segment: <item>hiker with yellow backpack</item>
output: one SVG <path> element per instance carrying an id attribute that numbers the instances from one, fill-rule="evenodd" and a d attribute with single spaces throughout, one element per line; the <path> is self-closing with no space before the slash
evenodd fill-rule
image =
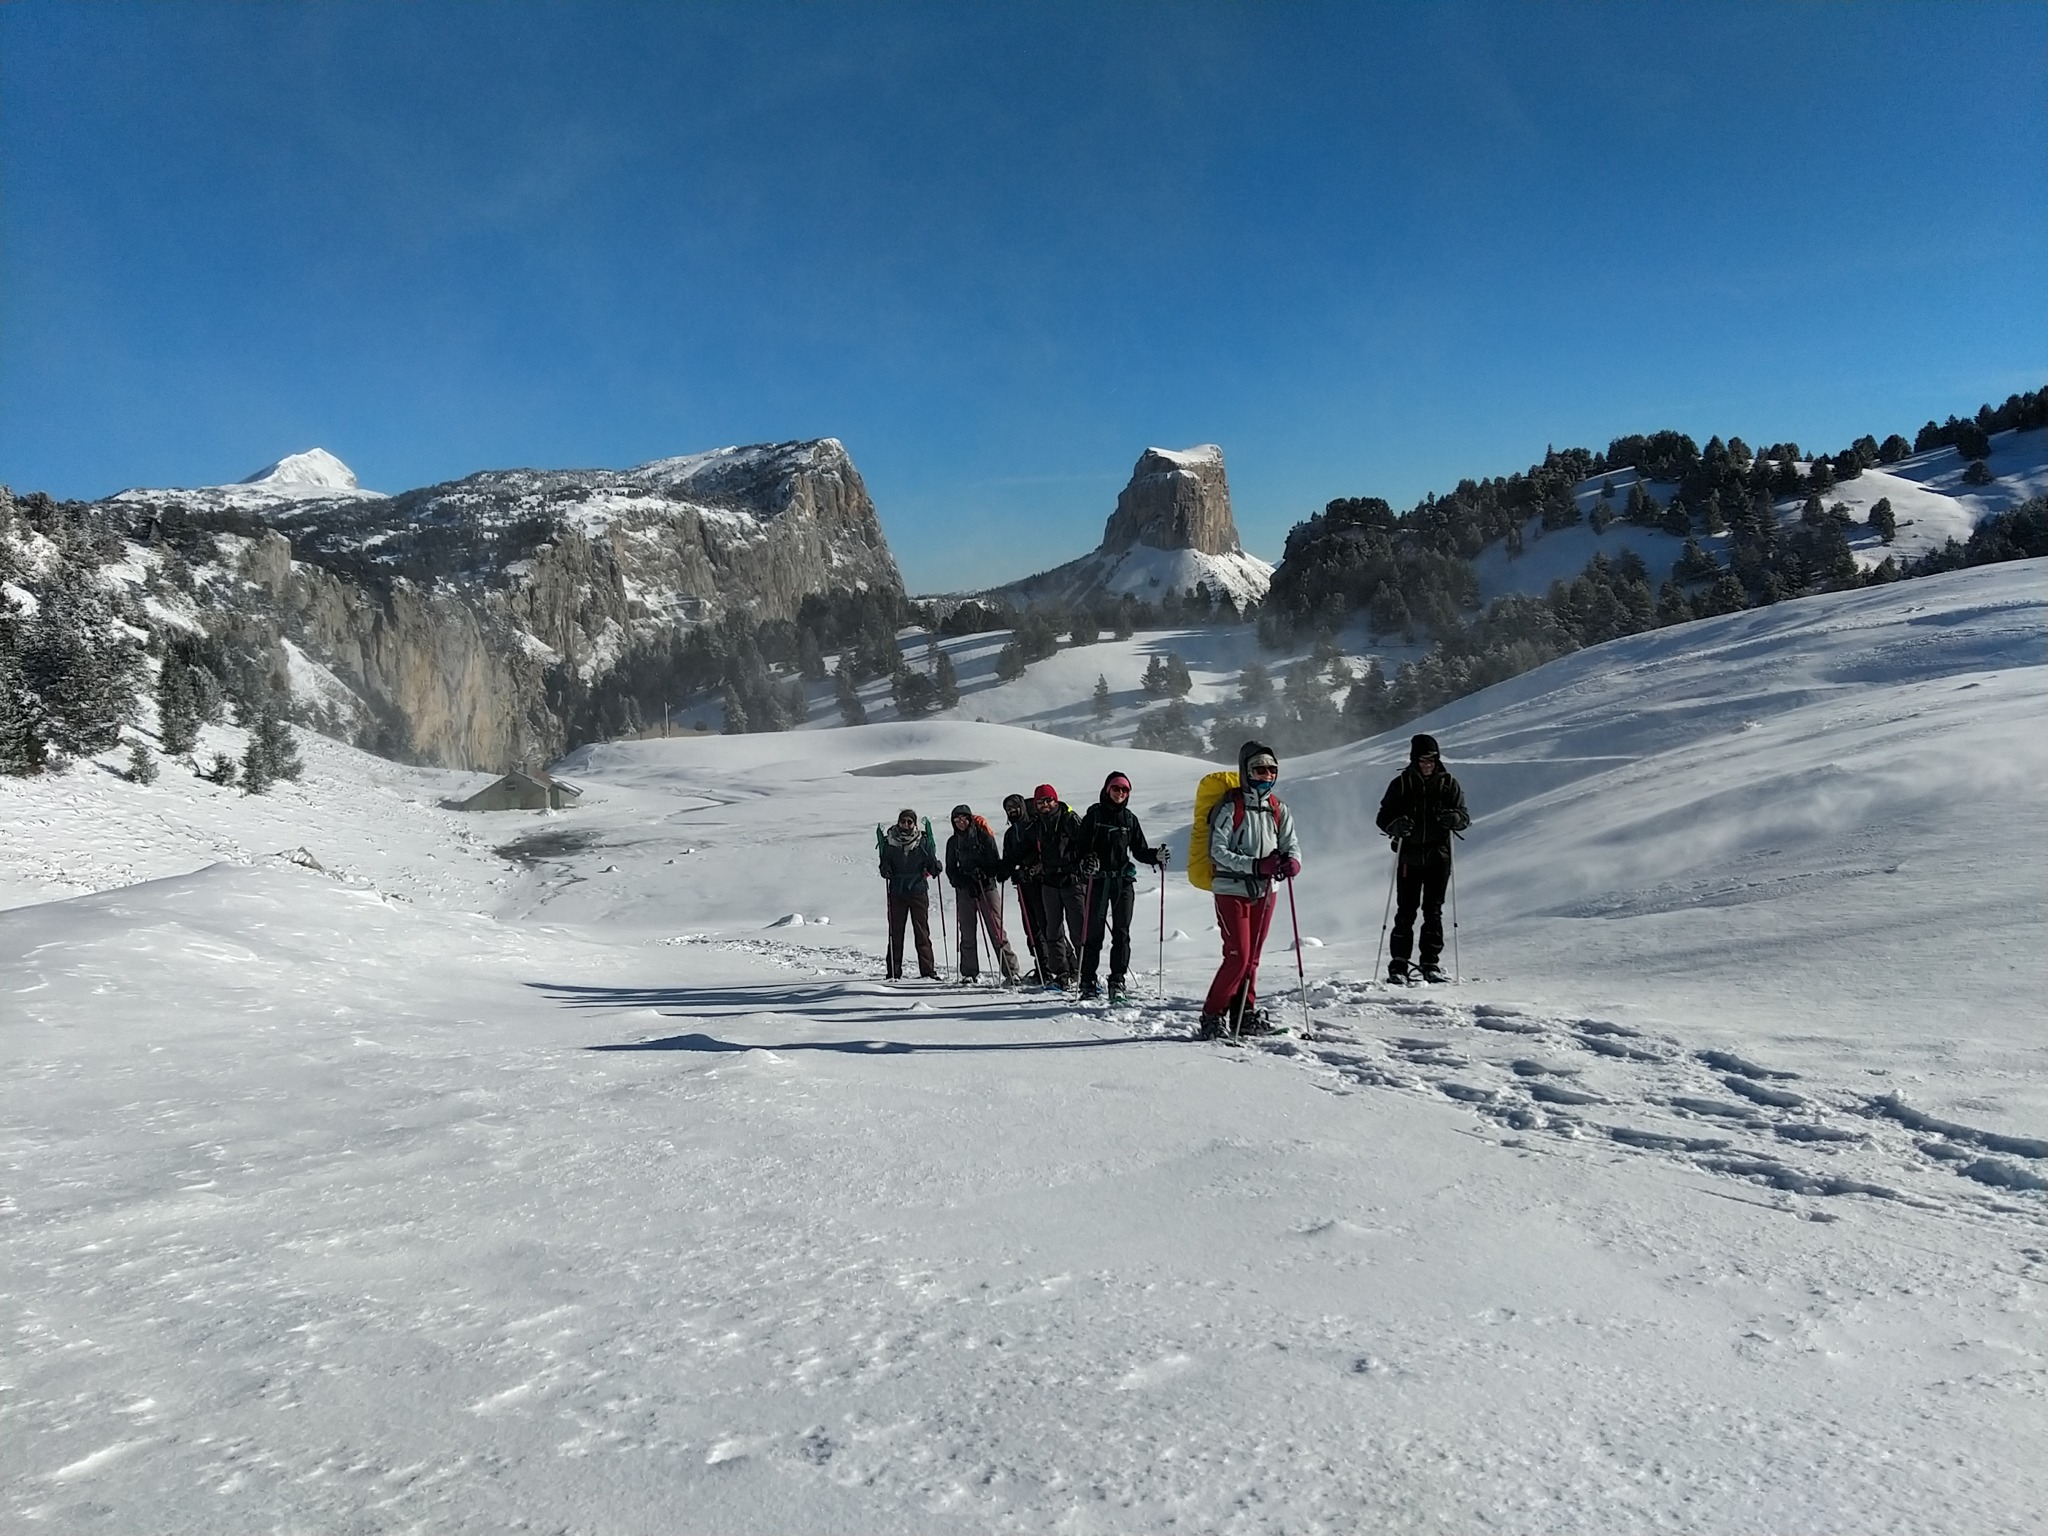
<path id="1" fill-rule="evenodd" d="M 1197 1039 L 1274 1033 L 1271 1017 L 1256 1008 L 1257 976 L 1263 945 L 1276 909 L 1275 883 L 1293 878 L 1301 869 L 1299 840 L 1291 813 L 1274 792 L 1280 774 L 1276 753 L 1259 742 L 1249 740 L 1240 748 L 1238 773 L 1220 771 L 1206 776 L 1198 786 L 1194 835 L 1190 846 L 1189 873 L 1192 883 L 1213 893 L 1223 957 L 1204 1001 Z"/>

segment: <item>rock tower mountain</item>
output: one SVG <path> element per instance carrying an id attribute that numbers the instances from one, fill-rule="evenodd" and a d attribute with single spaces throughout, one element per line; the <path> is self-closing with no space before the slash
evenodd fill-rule
<path id="1" fill-rule="evenodd" d="M 1212 444 L 1179 451 L 1150 447 L 1141 455 L 1106 527 L 1100 551 L 1118 554 L 1140 543 L 1163 550 L 1188 549 L 1219 556 L 1243 553 L 1234 523 L 1222 448 Z"/>
<path id="2" fill-rule="evenodd" d="M 989 596 L 1020 604 L 1051 603 L 1066 604 L 1127 596 L 1155 602 L 1171 591 L 1184 595 L 1200 586 L 1240 607 L 1263 600 L 1274 568 L 1243 550 L 1234 521 L 1222 448 L 1212 444 L 1180 450 L 1149 447 L 1142 453 L 1107 522 L 1100 546 L 1080 559 L 993 590 Z"/>

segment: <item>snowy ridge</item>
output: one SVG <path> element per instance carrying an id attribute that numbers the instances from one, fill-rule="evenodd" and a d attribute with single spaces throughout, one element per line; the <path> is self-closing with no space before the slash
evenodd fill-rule
<path id="1" fill-rule="evenodd" d="M 230 510 L 261 513 L 288 509 L 304 503 L 345 503 L 384 500 L 383 493 L 361 488 L 352 469 L 324 449 L 317 448 L 285 457 L 236 483 L 196 488 L 131 488 L 106 499 L 119 503 L 145 503 L 196 510 Z"/>

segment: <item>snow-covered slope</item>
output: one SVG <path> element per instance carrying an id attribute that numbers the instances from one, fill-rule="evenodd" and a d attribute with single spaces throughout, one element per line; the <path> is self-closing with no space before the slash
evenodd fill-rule
<path id="1" fill-rule="evenodd" d="M 1614 642 L 1471 697 L 1429 719 L 1479 813 L 1459 866 L 1461 987 L 1391 994 L 1369 983 L 1389 860 L 1366 822 L 1403 743 L 1375 740 L 1284 766 L 1309 845 L 1298 898 L 1315 1039 L 1235 1051 L 1179 1039 L 1214 960 L 1206 899 L 1174 873 L 1163 892 L 1167 999 L 1108 1014 L 1050 996 L 880 982 L 873 824 L 906 803 L 934 816 L 1049 777 L 1076 802 L 1120 766 L 1148 828 L 1181 850 L 1197 763 L 957 721 L 592 747 L 563 768 L 587 793 L 579 811 L 458 816 L 433 802 L 471 784 L 308 741 L 304 784 L 250 801 L 171 775 L 145 790 L 96 769 L 0 786 L 0 863 L 18 907 L 0 914 L 11 1334 L 0 1404 L 0 1524 L 63 1531 L 508 1528 L 931 1531 L 1482 1529 L 1545 1532 L 2031 1531 L 2043 1502 L 2048 1105 L 2042 1032 L 2048 593 L 2039 560 L 1801 602 Z M 1269 1003 L 1297 1008 L 1284 910 L 1265 968 Z M 1160 887 L 1139 887 L 1139 973 L 1159 961 Z M 266 857 L 302 844 L 328 871 Z"/>
<path id="2" fill-rule="evenodd" d="M 1951 541 L 1965 542 L 1980 521 L 2048 492 L 2048 428 L 1994 433 L 1987 465 L 1994 479 L 1978 487 L 1963 480 L 1969 464 L 1952 448 L 1935 448 L 1837 483 L 1822 499 L 1828 505 L 1843 504 L 1851 521 L 1848 535 L 1857 563 L 1867 571 L 1889 556 L 1904 566 Z M 1475 560 L 1482 603 L 1510 593 L 1542 595 L 1554 580 L 1571 581 L 1597 552 L 1613 558 L 1626 549 L 1644 559 L 1654 587 L 1668 576 L 1684 545 L 1685 538 L 1616 521 L 1597 534 L 1588 523 L 1546 533 L 1534 518 L 1523 528 L 1524 552 L 1512 555 L 1503 541 L 1488 546 Z M 1580 482 L 1574 494 L 1582 513 L 1590 517 L 1606 485 L 1614 487 L 1610 507 L 1619 513 L 1638 477 L 1632 468 Z M 1895 540 L 1887 546 L 1867 522 L 1872 509 L 1880 499 L 1889 499 L 1898 525 Z M 1780 499 L 1775 505 L 1780 522 L 1788 528 L 1800 519 L 1804 494 Z M 1678 484 L 1644 480 L 1644 492 L 1659 504 L 1668 502 Z M 1701 545 L 1725 561 L 1726 534 L 1700 537 Z M 1810 461 L 1799 463 L 1802 474 L 1811 469 Z"/>

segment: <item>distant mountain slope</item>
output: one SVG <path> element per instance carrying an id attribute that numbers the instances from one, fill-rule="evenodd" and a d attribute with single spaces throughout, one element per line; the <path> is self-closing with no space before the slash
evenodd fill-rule
<path id="1" fill-rule="evenodd" d="M 101 504 L 142 542 L 226 559 L 235 573 L 226 588 L 198 582 L 189 605 L 194 615 L 232 594 L 243 640 L 270 651 L 280 673 L 288 642 L 356 694 L 364 718 L 386 721 L 391 749 L 450 766 L 502 767 L 554 755 L 589 725 L 580 714 L 612 673 L 650 652 L 667 653 L 687 627 L 735 613 L 748 624 L 793 619 L 806 597 L 871 592 L 899 602 L 903 584 L 866 487 L 840 442 L 828 439 L 716 450 L 617 470 L 496 470 L 388 497 L 359 489 L 346 465 L 319 450 L 294 456 L 235 486 L 125 491 Z"/>

